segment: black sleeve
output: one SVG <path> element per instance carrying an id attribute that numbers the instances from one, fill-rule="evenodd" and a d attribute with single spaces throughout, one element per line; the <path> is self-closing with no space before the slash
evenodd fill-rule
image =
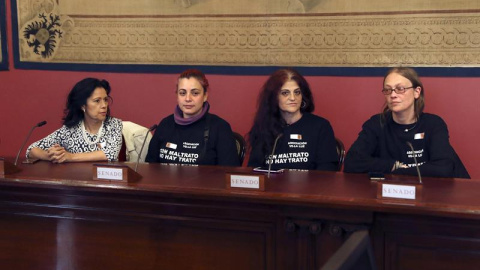
<path id="1" fill-rule="evenodd" d="M 235 141 L 232 130 L 230 126 L 227 122 L 221 121 L 224 123 L 220 123 L 218 132 L 217 137 L 216 145 L 217 157 L 217 164 L 223 166 L 240 166 L 240 162 Z"/>
<path id="2" fill-rule="evenodd" d="M 336 144 L 333 130 L 329 122 L 326 119 L 325 122 L 322 126 L 318 138 L 318 143 L 316 151 L 315 169 L 318 170 L 333 171 L 337 171 L 338 165 L 338 156 L 336 148 Z"/>
<path id="3" fill-rule="evenodd" d="M 254 145 L 253 145 L 251 149 L 247 166 L 250 167 L 260 167 L 264 166 L 265 154 L 262 150 L 261 148 L 263 148 L 258 144 Z"/>
<path id="4" fill-rule="evenodd" d="M 357 173 L 377 172 L 390 173 L 395 163 L 395 159 L 388 159 L 376 157 L 374 155 L 379 143 L 379 139 L 377 133 L 381 129 L 378 118 L 372 118 L 364 123 L 357 139 L 353 144 L 346 155 L 344 167 L 344 172 Z"/>
<path id="5" fill-rule="evenodd" d="M 145 159 L 146 162 L 160 162 L 159 153 L 161 141 L 161 137 L 160 136 L 164 127 L 163 128 L 162 122 L 164 121 L 160 122 L 158 127 L 155 131 L 154 135 L 150 141 L 148 149 L 148 152 Z"/>

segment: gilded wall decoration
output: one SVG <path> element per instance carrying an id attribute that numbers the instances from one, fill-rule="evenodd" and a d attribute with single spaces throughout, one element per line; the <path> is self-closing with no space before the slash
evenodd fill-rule
<path id="1" fill-rule="evenodd" d="M 202 0 L 143 1 L 111 0 L 95 1 L 37 0 L 16 0 L 19 62 L 30 62 L 72 64 L 182 65 L 231 66 L 293 66 L 316 67 L 380 67 L 402 65 L 426 67 L 480 67 L 480 2 L 462 0 L 453 2 L 444 0 L 419 2 L 411 0 L 394 3 L 390 1 L 370 0 L 349 1 L 345 0 L 250 0 L 236 1 Z"/>

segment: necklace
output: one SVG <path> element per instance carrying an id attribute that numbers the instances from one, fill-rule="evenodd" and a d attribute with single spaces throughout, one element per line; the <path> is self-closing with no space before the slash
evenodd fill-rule
<path id="1" fill-rule="evenodd" d="M 405 128 L 404 132 L 407 133 L 416 127 L 416 126 L 418 122 L 419 121 L 416 121 L 414 126 L 410 128 Z"/>
<path id="2" fill-rule="evenodd" d="M 89 149 L 92 151 L 96 149 L 98 142 L 99 142 L 103 132 L 103 120 L 101 126 L 98 132 L 95 140 L 93 141 L 88 137 L 86 129 L 83 120 L 81 123 L 82 134 L 84 139 L 87 144 Z"/>

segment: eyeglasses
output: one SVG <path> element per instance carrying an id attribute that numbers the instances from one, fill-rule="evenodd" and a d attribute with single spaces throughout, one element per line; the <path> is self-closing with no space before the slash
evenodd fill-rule
<path id="1" fill-rule="evenodd" d="M 384 88 L 382 89 L 382 93 L 385 95 L 390 95 L 392 92 L 393 91 L 398 94 L 404 94 L 407 89 L 414 88 L 413 86 L 409 87 L 405 87 L 399 86 L 392 89 L 393 88 Z"/>

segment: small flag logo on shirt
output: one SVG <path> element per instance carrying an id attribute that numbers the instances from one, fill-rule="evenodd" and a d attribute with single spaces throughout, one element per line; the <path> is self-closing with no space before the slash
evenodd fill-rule
<path id="1" fill-rule="evenodd" d="M 290 134 L 290 139 L 297 140 L 302 140 L 302 135 L 300 134 Z"/>
<path id="2" fill-rule="evenodd" d="M 166 145 L 167 148 L 176 149 L 177 149 L 177 145 L 173 143 L 167 142 Z"/>
<path id="3" fill-rule="evenodd" d="M 426 134 L 423 133 L 416 133 L 414 136 L 414 138 L 415 140 L 420 139 L 424 139 L 424 135 Z"/>

